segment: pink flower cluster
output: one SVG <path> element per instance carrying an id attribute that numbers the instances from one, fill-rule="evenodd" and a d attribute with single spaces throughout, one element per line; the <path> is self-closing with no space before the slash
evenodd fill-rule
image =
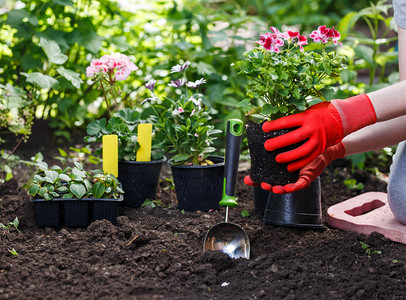
<path id="1" fill-rule="evenodd" d="M 299 46 L 301 51 L 303 51 L 303 45 L 308 44 L 306 36 L 300 36 L 299 32 L 295 32 L 291 31 L 281 32 L 274 27 L 270 27 L 271 31 L 260 36 L 258 41 L 255 43 L 262 45 L 266 49 L 277 53 L 280 52 L 279 46 L 280 47 L 284 45 L 284 40 L 290 43 L 295 43 Z"/>
<path id="2" fill-rule="evenodd" d="M 130 59 L 129 57 L 123 54 L 119 53 L 114 53 L 110 55 L 105 55 L 98 59 L 92 60 L 91 64 L 86 69 L 86 73 L 87 77 L 93 77 L 101 72 L 109 74 L 115 76 L 110 76 L 110 79 L 113 80 L 119 81 L 127 79 L 133 70 L 134 71 L 138 69 L 138 68 Z"/>
<path id="3" fill-rule="evenodd" d="M 326 27 L 324 24 L 323 26 L 319 26 L 317 30 L 313 31 L 309 36 L 311 38 L 316 42 L 320 41 L 323 43 L 333 42 L 336 46 L 338 44 L 342 45 L 343 44 L 338 41 L 341 37 L 340 33 L 332 27 L 331 29 Z"/>
<path id="4" fill-rule="evenodd" d="M 304 50 L 303 46 L 308 44 L 307 37 L 302 35 L 298 32 L 289 30 L 285 32 L 280 32 L 276 27 L 270 27 L 271 31 L 262 35 L 260 35 L 259 40 L 255 42 L 262 46 L 266 49 L 273 52 L 278 53 L 280 52 L 280 47 L 284 45 L 285 41 L 289 44 L 294 44 L 300 47 L 300 52 Z M 336 46 L 338 44 L 343 45 L 338 41 L 341 37 L 339 32 L 333 28 L 331 29 L 324 26 L 319 26 L 317 30 L 313 31 L 309 36 L 315 43 L 320 41 L 323 43 L 333 42 Z"/>

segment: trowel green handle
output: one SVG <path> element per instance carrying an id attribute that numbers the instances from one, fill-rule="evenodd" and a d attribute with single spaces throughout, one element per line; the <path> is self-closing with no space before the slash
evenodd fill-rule
<path id="1" fill-rule="evenodd" d="M 222 206 L 234 207 L 238 205 L 235 198 L 235 191 L 238 169 L 241 141 L 242 137 L 243 125 L 242 121 L 237 119 L 230 119 L 227 123 L 226 147 L 225 150 L 225 169 L 224 173 L 223 194 L 223 199 L 218 203 Z"/>

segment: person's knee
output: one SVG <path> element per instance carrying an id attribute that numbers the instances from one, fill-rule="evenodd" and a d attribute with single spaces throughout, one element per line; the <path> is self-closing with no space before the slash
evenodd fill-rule
<path id="1" fill-rule="evenodd" d="M 402 184 L 399 184 L 393 183 L 388 185 L 387 193 L 389 206 L 396 219 L 401 222 L 401 223 L 406 225 L 406 185 Z"/>

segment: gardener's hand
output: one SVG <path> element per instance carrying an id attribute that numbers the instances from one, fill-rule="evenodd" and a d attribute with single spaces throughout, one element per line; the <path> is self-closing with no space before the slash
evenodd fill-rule
<path id="1" fill-rule="evenodd" d="M 249 185 L 253 186 L 257 186 L 261 185 L 264 190 L 270 191 L 276 194 L 283 194 L 290 193 L 309 187 L 312 182 L 321 174 L 325 167 L 326 167 L 335 159 L 344 157 L 345 151 L 344 145 L 341 142 L 328 148 L 327 148 L 325 152 L 317 157 L 317 158 L 307 165 L 300 171 L 298 180 L 294 183 L 290 183 L 284 186 L 279 185 L 275 186 L 265 183 L 254 183 L 249 176 L 244 177 L 244 182 Z"/>
<path id="2" fill-rule="evenodd" d="M 376 114 L 369 98 L 365 93 L 345 100 L 334 100 L 330 102 L 323 102 L 312 106 L 302 113 L 297 114 L 285 117 L 272 121 L 265 122 L 262 129 L 266 132 L 282 129 L 299 127 L 296 129 L 283 135 L 267 140 L 264 145 L 265 149 L 270 151 L 300 142 L 305 140 L 304 144 L 293 150 L 276 155 L 276 161 L 279 163 L 288 163 L 288 170 L 292 172 L 304 167 L 325 151 L 325 149 L 340 142 L 345 136 L 359 129 L 376 122 Z"/>
<path id="3" fill-rule="evenodd" d="M 345 153 L 345 147 L 341 142 L 328 148 L 327 148 L 325 152 L 317 157 L 317 158 L 300 170 L 299 179 L 294 183 L 290 183 L 284 186 L 272 186 L 272 192 L 278 194 L 292 193 L 293 192 L 309 187 L 310 185 L 322 172 L 333 160 L 344 157 Z"/>

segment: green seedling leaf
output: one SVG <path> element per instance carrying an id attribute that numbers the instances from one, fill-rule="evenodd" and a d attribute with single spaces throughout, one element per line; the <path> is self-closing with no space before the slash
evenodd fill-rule
<path id="1" fill-rule="evenodd" d="M 18 227 L 20 223 L 18 217 L 16 217 L 13 221 L 8 224 L 12 226 L 17 230 L 17 232 L 18 230 L 19 232 Z"/>
<path id="2" fill-rule="evenodd" d="M 101 198 L 105 191 L 105 187 L 102 182 L 97 182 L 93 185 L 92 192 L 95 198 Z"/>
<path id="3" fill-rule="evenodd" d="M 40 183 L 44 181 L 45 179 L 45 178 L 37 174 L 38 175 L 34 175 L 33 179 L 38 182 Z"/>
<path id="4" fill-rule="evenodd" d="M 63 157 L 67 157 L 68 156 L 67 152 L 60 148 L 58 148 L 59 154 Z"/>
<path id="5" fill-rule="evenodd" d="M 69 192 L 69 190 L 67 186 L 60 186 L 62 187 L 58 187 L 57 190 L 57 191 L 61 193 L 65 193 Z"/>
<path id="6" fill-rule="evenodd" d="M 156 207 L 155 203 L 151 200 L 150 199 L 146 199 L 142 204 L 141 207 L 152 206 L 150 207 L 154 208 Z"/>
<path id="7" fill-rule="evenodd" d="M 77 169 L 81 171 L 83 171 L 83 165 L 82 164 L 75 161 L 74 164 Z"/>
<path id="8" fill-rule="evenodd" d="M 87 173 L 76 168 L 73 168 L 72 170 L 72 174 L 75 180 L 81 181 L 85 178 L 86 174 Z"/>
<path id="9" fill-rule="evenodd" d="M 57 171 L 49 170 L 48 170 L 44 171 L 44 172 L 46 176 L 46 178 L 49 178 L 50 180 L 51 181 L 46 180 L 51 183 L 55 182 L 58 178 L 59 174 Z"/>
<path id="10" fill-rule="evenodd" d="M 62 180 L 67 181 L 65 182 L 70 182 L 71 180 L 71 179 L 68 175 L 64 174 L 59 174 L 59 178 Z"/>
<path id="11" fill-rule="evenodd" d="M 39 192 L 40 186 L 36 184 L 34 186 L 33 184 L 29 190 L 29 194 L 32 196 L 34 196 Z"/>
<path id="12" fill-rule="evenodd" d="M 241 211 L 241 216 L 245 218 L 250 216 L 250 214 L 248 210 L 246 209 L 245 209 Z"/>
<path id="13" fill-rule="evenodd" d="M 83 197 L 86 192 L 86 189 L 84 185 L 80 183 L 74 183 L 70 185 L 69 189 L 70 191 L 75 197 L 79 199 Z"/>
<path id="14" fill-rule="evenodd" d="M 17 256 L 18 255 L 17 251 L 13 248 L 12 249 L 8 249 L 8 250 L 13 256 Z"/>
<path id="15" fill-rule="evenodd" d="M 64 196 L 61 198 L 65 199 L 69 199 L 73 198 L 73 194 L 71 193 L 67 193 L 62 195 Z"/>
<path id="16" fill-rule="evenodd" d="M 42 197 L 45 197 L 43 196 L 47 193 L 47 189 L 45 187 L 41 187 L 38 191 L 38 195 Z"/>
<path id="17" fill-rule="evenodd" d="M 47 193 L 44 194 L 44 199 L 47 201 L 49 201 L 53 199 L 53 196 L 47 192 Z"/>

